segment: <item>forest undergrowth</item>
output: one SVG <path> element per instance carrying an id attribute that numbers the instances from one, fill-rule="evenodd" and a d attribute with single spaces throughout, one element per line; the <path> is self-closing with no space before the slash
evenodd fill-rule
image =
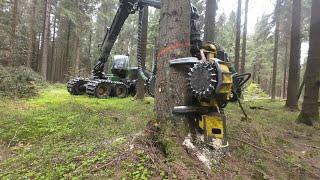
<path id="1" fill-rule="evenodd" d="M 159 131 L 153 111 L 153 98 L 147 98 L 142 101 L 134 101 L 133 98 L 100 100 L 86 96 L 70 96 L 65 89 L 65 85 L 52 85 L 41 91 L 40 96 L 17 101 L 8 99 L 0 101 L 0 179 L 23 179 L 27 178 L 38 179 L 69 179 L 86 178 L 103 179 L 107 178 L 118 179 L 210 179 L 214 178 L 223 179 L 298 179 L 303 178 L 318 179 L 320 174 L 320 125 L 317 124 L 313 127 L 295 123 L 299 112 L 290 112 L 284 108 L 284 101 L 272 101 L 267 99 L 253 100 L 247 100 L 243 102 L 245 108 L 250 117 L 248 121 L 241 121 L 241 111 L 236 104 L 229 104 L 226 110 L 228 121 L 229 146 L 223 158 L 218 162 L 214 162 L 211 170 L 205 166 L 191 153 L 181 145 L 183 140 L 175 136 L 173 130 L 167 129 L 167 138 L 163 139 L 156 135 Z"/>

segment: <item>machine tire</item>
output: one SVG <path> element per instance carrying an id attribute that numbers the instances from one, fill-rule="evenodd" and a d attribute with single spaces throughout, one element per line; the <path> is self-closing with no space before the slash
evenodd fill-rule
<path id="1" fill-rule="evenodd" d="M 76 78 L 78 79 L 73 79 L 69 80 L 67 84 L 67 88 L 68 92 L 72 95 L 81 95 L 85 93 L 86 92 L 85 89 L 84 84 L 88 83 L 87 82 L 86 80 L 81 78 Z"/>
<path id="2" fill-rule="evenodd" d="M 124 98 L 128 96 L 128 87 L 124 84 L 117 84 L 115 87 L 115 96 L 119 98 Z"/>
<path id="3" fill-rule="evenodd" d="M 110 84 L 106 83 L 100 83 L 96 86 L 94 96 L 100 99 L 105 99 L 109 98 L 110 94 L 111 94 L 112 86 Z"/>

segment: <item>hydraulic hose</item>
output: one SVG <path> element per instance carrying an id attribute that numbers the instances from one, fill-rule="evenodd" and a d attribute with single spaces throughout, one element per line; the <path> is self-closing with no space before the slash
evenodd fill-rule
<path id="1" fill-rule="evenodd" d="M 144 13 L 143 8 L 140 8 L 139 11 L 138 34 L 138 38 L 137 53 L 137 57 L 138 71 L 141 78 L 146 82 L 150 79 L 149 78 L 147 74 L 145 72 L 145 67 L 142 67 L 142 48 L 143 44 L 142 43 L 142 29 L 143 17 Z"/>

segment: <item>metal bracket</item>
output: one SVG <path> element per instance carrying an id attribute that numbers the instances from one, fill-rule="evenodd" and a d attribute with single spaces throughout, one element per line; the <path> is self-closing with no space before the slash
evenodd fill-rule
<path id="1" fill-rule="evenodd" d="M 209 108 L 211 107 L 199 106 L 175 106 L 172 111 L 175 114 L 202 114 L 207 113 L 213 110 Z"/>
<path id="2" fill-rule="evenodd" d="M 197 63 L 201 61 L 197 59 L 199 58 L 191 57 L 185 57 L 187 58 L 182 58 L 171 60 L 170 61 L 170 66 L 186 65 L 192 65 Z"/>

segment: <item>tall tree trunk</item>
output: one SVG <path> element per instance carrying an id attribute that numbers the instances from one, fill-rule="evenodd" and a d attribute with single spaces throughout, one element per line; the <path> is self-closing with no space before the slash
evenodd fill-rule
<path id="1" fill-rule="evenodd" d="M 179 105 L 189 105 L 193 95 L 188 90 L 188 82 L 186 77 L 188 69 L 187 67 L 174 68 L 169 66 L 169 60 L 190 56 L 190 9 L 191 9 L 189 0 L 163 0 L 160 17 L 160 21 L 159 48 L 157 69 L 158 69 L 157 75 L 155 96 L 156 100 L 156 112 L 158 116 L 164 125 L 171 120 L 177 130 L 176 132 L 183 136 L 186 135 L 186 129 L 188 121 L 187 117 L 183 116 L 179 116 L 172 114 L 173 107 Z M 169 48 L 174 47 L 176 48 Z"/>
<path id="2" fill-rule="evenodd" d="M 283 77 L 283 83 L 282 98 L 284 99 L 286 98 L 287 84 L 287 79 L 288 79 L 287 75 L 288 67 L 287 69 L 288 65 L 288 39 L 285 45 L 285 56 L 283 70 L 284 71 L 283 74 L 284 72 Z"/>
<path id="3" fill-rule="evenodd" d="M 66 77 L 65 76 L 70 72 L 68 72 L 70 64 L 69 63 L 70 56 L 69 58 L 70 45 L 71 33 L 72 24 L 71 20 L 68 20 L 67 31 L 67 41 L 65 49 L 65 53 L 64 62 L 61 63 L 62 69 L 63 67 L 62 74 L 62 79 L 63 81 Z"/>
<path id="4" fill-rule="evenodd" d="M 18 22 L 18 12 L 19 0 L 14 0 L 13 2 L 13 6 L 11 11 L 12 11 L 11 25 L 10 38 L 10 59 L 7 64 L 8 65 L 12 66 L 16 66 L 17 64 L 17 41 L 16 43 L 17 39 L 16 34 Z"/>
<path id="5" fill-rule="evenodd" d="M 55 44 L 56 28 L 56 24 L 57 18 L 55 15 L 53 25 L 52 45 L 51 54 L 51 61 L 52 63 L 51 68 L 50 81 L 55 82 L 56 82 L 56 65 L 57 61 L 56 63 L 55 50 Z"/>
<path id="6" fill-rule="evenodd" d="M 274 100 L 276 96 L 276 87 L 277 81 L 276 83 L 277 77 L 277 68 L 278 54 L 278 50 L 280 29 L 279 25 L 280 5 L 280 1 L 282 0 L 277 0 L 277 2 L 275 10 L 275 34 L 274 44 L 273 61 L 273 69 L 272 76 L 271 95 L 271 99 Z"/>
<path id="7" fill-rule="evenodd" d="M 291 109 L 293 110 L 297 110 L 298 108 L 298 99 L 297 97 L 300 80 L 300 65 L 301 43 L 301 37 L 300 33 L 301 25 L 300 26 L 301 18 L 301 0 L 293 0 L 292 7 L 292 18 L 291 37 L 291 41 L 289 69 L 288 87 L 287 92 L 287 97 L 286 106 Z"/>
<path id="8" fill-rule="evenodd" d="M 28 42 L 29 40 L 28 49 L 28 55 L 26 65 L 27 67 L 31 67 L 35 70 L 33 65 L 32 67 L 32 65 L 35 58 L 36 39 L 35 21 L 36 17 L 36 0 L 32 0 L 30 6 L 30 11 L 29 24 L 30 22 L 29 29 L 29 37 Z"/>
<path id="9" fill-rule="evenodd" d="M 239 72 L 240 56 L 240 46 L 241 36 L 240 38 L 241 34 L 241 10 L 242 0 L 238 0 L 238 8 L 237 13 L 236 30 L 236 34 L 235 51 L 235 69 L 238 73 Z"/>
<path id="10" fill-rule="evenodd" d="M 142 21 L 141 44 L 143 46 L 139 47 L 141 48 L 141 65 L 143 69 L 145 66 L 147 51 L 147 46 L 148 20 L 148 7 L 146 7 L 143 9 L 142 16 Z M 137 87 L 137 91 L 135 97 L 135 99 L 144 99 L 145 89 L 144 84 L 144 80 L 139 76 Z"/>
<path id="11" fill-rule="evenodd" d="M 299 117 L 298 122 L 304 123 L 308 125 L 312 125 L 314 121 L 319 121 L 319 106 L 318 102 L 319 98 L 320 76 L 320 70 L 319 72 L 320 62 L 320 33 L 319 35 L 320 29 L 320 0 L 313 0 L 312 3 L 310 30 L 309 47 L 309 53 L 306 70 L 305 79 L 305 90 L 304 99 L 301 112 Z"/>
<path id="12" fill-rule="evenodd" d="M 206 0 L 206 4 L 205 21 L 204 37 L 204 41 L 207 42 L 214 42 L 215 40 L 215 21 L 217 6 L 216 0 Z"/>
<path id="13" fill-rule="evenodd" d="M 45 15 L 44 27 L 43 36 L 43 41 L 42 45 L 43 45 L 42 51 L 41 66 L 41 73 L 43 77 L 43 78 L 47 80 L 47 75 L 48 57 L 49 40 L 50 22 L 50 16 L 51 4 L 51 0 L 46 0 Z"/>
<path id="14" fill-rule="evenodd" d="M 89 72 L 92 68 L 92 63 L 91 60 L 92 62 L 91 55 L 92 41 L 92 37 L 93 31 L 94 30 L 90 29 L 89 36 L 88 49 L 88 53 L 89 67 L 88 66 Z"/>
<path id="15" fill-rule="evenodd" d="M 41 64 L 42 66 L 41 62 L 43 45 L 43 33 L 41 32 L 39 32 L 37 38 L 38 36 L 37 49 L 37 53 L 36 60 L 37 66 L 36 64 L 37 70 L 37 72 L 41 73 Z"/>
<path id="16" fill-rule="evenodd" d="M 245 5 L 245 17 L 244 21 L 243 36 L 242 50 L 241 57 L 241 64 L 240 73 L 244 73 L 245 71 L 246 54 L 247 38 L 247 30 L 248 14 L 248 10 L 249 0 L 246 0 Z"/>
<path id="17" fill-rule="evenodd" d="M 76 54 L 74 66 L 74 72 L 75 70 L 74 74 L 75 73 L 74 75 L 76 76 L 80 76 L 80 65 L 81 59 L 80 61 L 81 48 L 80 39 L 80 35 L 79 33 L 78 35 L 79 31 L 76 36 L 75 46 L 76 48 Z"/>

